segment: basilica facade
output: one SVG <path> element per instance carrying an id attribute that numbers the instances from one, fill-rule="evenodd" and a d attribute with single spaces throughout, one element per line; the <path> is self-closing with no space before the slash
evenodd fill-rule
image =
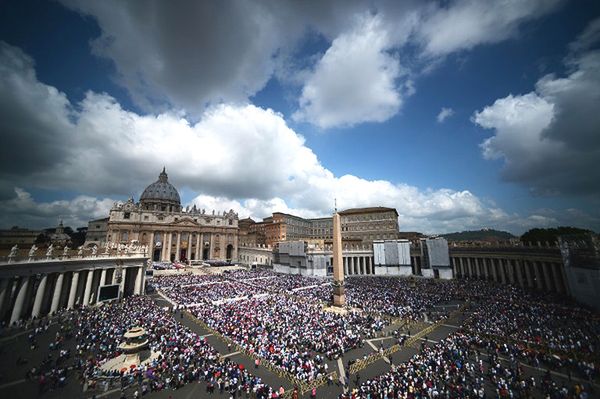
<path id="1" fill-rule="evenodd" d="M 233 210 L 214 213 L 214 209 L 211 213 L 192 207 L 182 208 L 179 194 L 176 188 L 170 183 L 164 168 L 157 181 L 149 185 L 141 195 L 139 204 L 130 199 L 124 203 L 116 203 L 110 211 L 107 229 L 107 241 L 115 243 L 128 243 L 136 239 L 140 244 L 148 245 L 150 257 L 155 261 L 220 260 L 234 262 L 238 260 L 238 215 Z"/>

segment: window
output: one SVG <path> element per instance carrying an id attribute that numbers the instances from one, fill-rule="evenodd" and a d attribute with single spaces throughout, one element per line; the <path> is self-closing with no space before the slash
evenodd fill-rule
<path id="1" fill-rule="evenodd" d="M 147 215 L 145 215 L 144 218 L 144 220 L 149 220 L 149 216 Z"/>
<path id="2" fill-rule="evenodd" d="M 95 227 L 96 229 L 100 229 L 100 225 L 96 225 Z"/>
<path id="3" fill-rule="evenodd" d="M 130 219 L 130 212 L 125 212 L 124 215 L 124 219 Z"/>

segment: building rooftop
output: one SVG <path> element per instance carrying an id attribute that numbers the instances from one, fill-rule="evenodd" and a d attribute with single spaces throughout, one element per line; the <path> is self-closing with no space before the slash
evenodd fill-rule
<path id="1" fill-rule="evenodd" d="M 381 207 L 367 207 L 363 208 L 353 208 L 345 210 L 339 212 L 340 215 L 349 215 L 353 214 L 372 213 L 379 213 L 393 211 L 398 217 L 398 214 L 395 208 Z"/>

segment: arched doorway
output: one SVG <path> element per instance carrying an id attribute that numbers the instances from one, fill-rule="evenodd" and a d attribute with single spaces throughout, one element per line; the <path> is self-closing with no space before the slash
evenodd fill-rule
<path id="1" fill-rule="evenodd" d="M 232 244 L 228 244 L 226 248 L 226 259 L 227 261 L 231 261 L 232 260 L 233 250 L 233 246 Z"/>

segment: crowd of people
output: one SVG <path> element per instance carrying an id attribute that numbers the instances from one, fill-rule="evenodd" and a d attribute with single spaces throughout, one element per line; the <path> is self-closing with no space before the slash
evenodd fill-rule
<path id="1" fill-rule="evenodd" d="M 410 320 L 423 320 L 425 312 L 431 312 L 435 305 L 448 302 L 454 299 L 450 283 L 441 283 L 420 279 L 403 279 L 387 277 L 369 278 L 355 277 L 346 280 L 346 295 L 348 305 L 374 313 L 379 313 Z M 438 317 L 444 317 L 441 312 Z"/>
<path id="2" fill-rule="evenodd" d="M 445 304 L 467 304 L 461 328 L 434 345 L 426 344 L 409 361 L 392 366 L 391 371 L 358 383 L 343 398 L 449 398 L 478 397 L 521 398 L 536 397 L 585 399 L 594 395 L 592 382 L 600 379 L 600 318 L 598 314 L 558 297 L 524 291 L 515 287 L 478 281 L 438 281 L 384 277 L 354 277 L 346 279 L 347 302 L 351 310 L 344 314 L 324 310 L 322 302 L 331 300 L 332 288 L 324 278 L 281 275 L 268 271 L 240 271 L 219 275 L 180 275 L 153 277 L 152 285 L 214 330 L 249 353 L 302 381 L 309 382 L 327 374 L 331 361 L 363 345 L 388 325 L 390 316 L 411 320 L 438 320 L 448 316 Z M 28 373 L 28 378 L 40 382 L 40 387 L 60 387 L 74 369 L 87 381 L 124 380 L 134 384 L 141 393 L 178 388 L 191 381 L 204 381 L 209 394 L 216 390 L 265 398 L 278 395 L 259 378 L 229 359 L 223 358 L 205 339 L 178 322 L 171 311 L 157 306 L 150 297 L 133 296 L 120 302 L 65 311 L 60 317 L 60 328 L 50 345 L 51 354 Z M 124 370 L 107 370 L 101 366 L 120 353 L 119 346 L 126 331 L 135 326 L 143 327 L 147 333 L 150 351 L 156 355 L 142 365 Z M 29 337 L 32 348 L 37 346 L 36 336 L 49 328 L 41 322 Z M 568 380 L 558 379 L 551 373 L 531 372 L 539 370 L 557 370 L 569 376 Z M 64 341 L 74 339 L 74 350 L 64 348 Z"/>
<path id="3" fill-rule="evenodd" d="M 363 345 L 365 337 L 371 337 L 386 325 L 386 321 L 360 312 L 350 312 L 344 315 L 332 312 L 324 312 L 320 305 L 296 300 L 290 297 L 273 295 L 259 298 L 251 298 L 243 301 L 224 303 L 216 306 L 196 307 L 191 311 L 195 316 L 206 322 L 208 326 L 231 339 L 245 350 L 251 352 L 302 380 L 309 381 L 324 375 L 327 371 L 326 359 L 334 359 L 347 351 Z"/>
<path id="4" fill-rule="evenodd" d="M 90 382 L 90 386 L 106 381 L 117 379 L 121 383 L 135 383 L 137 395 L 165 389 L 177 389 L 190 382 L 205 381 L 207 392 L 217 389 L 228 392 L 234 396 L 239 393 L 251 394 L 258 398 L 271 398 L 274 390 L 265 384 L 256 376 L 230 359 L 224 358 L 203 338 L 176 321 L 171 311 L 157 306 L 150 297 L 134 296 L 120 302 L 97 307 L 86 307 L 68 312 L 63 319 L 63 325 L 72 327 L 75 349 L 73 366 L 80 374 L 82 380 Z M 107 361 L 121 355 L 119 345 L 124 341 L 123 334 L 132 327 L 143 327 L 148 335 L 150 355 L 146 361 L 135 367 L 120 369 L 106 369 L 102 367 Z M 48 374 L 43 374 L 46 379 Z"/>
<path id="5" fill-rule="evenodd" d="M 228 281 L 208 283 L 171 288 L 164 290 L 164 294 L 177 303 L 183 305 L 211 304 L 214 302 L 226 301 L 255 295 L 259 295 L 266 292 L 258 286 L 254 286 L 235 281 Z"/>
<path id="6" fill-rule="evenodd" d="M 550 398 L 576 398 L 584 399 L 590 397 L 593 391 L 592 385 L 579 382 L 556 381 L 549 372 L 537 377 L 525 373 L 519 362 L 501 359 L 498 353 L 489 348 L 487 353 L 481 353 L 471 333 L 457 332 L 432 346 L 423 345 L 421 351 L 408 361 L 392 367 L 391 371 L 365 381 L 347 394 L 339 395 L 340 399 L 359 398 L 379 399 L 384 398 L 484 398 L 488 397 L 505 398 L 529 398 L 539 396 Z"/>

